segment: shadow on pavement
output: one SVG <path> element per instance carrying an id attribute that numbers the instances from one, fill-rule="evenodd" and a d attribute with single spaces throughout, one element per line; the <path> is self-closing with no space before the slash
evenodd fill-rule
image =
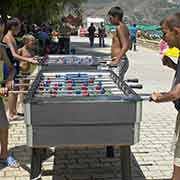
<path id="1" fill-rule="evenodd" d="M 116 179 L 121 180 L 121 169 L 120 154 L 120 150 L 119 148 L 115 148 L 114 152 L 116 157 L 112 158 L 107 158 L 106 155 L 106 148 L 100 148 L 92 147 L 94 148 L 85 147 L 83 148 L 56 148 L 54 159 L 54 163 L 53 172 L 55 173 L 53 177 L 53 180 L 57 180 L 62 178 L 66 178 L 69 180 L 82 179 L 91 180 L 95 180 L 104 179 L 102 180 Z M 133 178 L 139 178 L 142 180 L 146 180 L 140 168 L 140 167 L 133 154 L 132 155 L 132 174 Z"/>
<path id="2" fill-rule="evenodd" d="M 100 179 L 107 180 L 111 179 L 116 180 L 122 180 L 121 175 L 120 147 L 114 147 L 114 158 L 106 158 L 106 147 L 63 147 L 61 148 L 56 148 L 54 153 L 50 150 L 46 151 L 49 152 L 42 158 L 44 159 L 43 164 L 43 176 L 53 176 L 52 180 L 57 180 L 61 179 L 72 180 L 82 179 L 87 180 L 98 180 Z M 23 146 L 18 146 L 9 150 L 13 153 L 15 158 L 20 164 L 22 168 L 26 171 L 30 173 L 31 171 L 30 167 L 31 161 L 31 148 L 25 145 Z M 140 167 L 141 166 L 146 166 L 146 164 L 143 165 L 138 163 L 133 153 L 131 154 L 132 174 L 133 180 L 147 180 L 144 175 Z M 171 180 L 169 179 L 155 179 L 158 180 Z M 0 166 L 0 170 L 4 168 L 4 166 Z M 49 165 L 52 167 L 49 169 Z"/>
<path id="3" fill-rule="evenodd" d="M 50 154 L 44 158 L 43 164 L 51 164 L 52 169 L 47 169 L 43 170 L 43 176 L 51 176 L 53 180 L 75 180 L 79 179 L 88 180 L 111 180 L 109 179 L 118 180 L 122 180 L 121 175 L 120 151 L 119 146 L 114 148 L 115 158 L 106 158 L 106 147 L 63 147 L 55 149 L 54 158 L 48 158 L 53 154 Z M 30 167 L 31 161 L 31 148 L 25 145 L 23 146 L 18 146 L 9 150 L 14 154 L 15 159 L 19 162 L 22 168 L 26 171 L 30 173 L 31 171 Z M 132 152 L 131 156 L 132 164 L 132 174 L 133 180 L 147 180 L 144 175 L 140 167 L 145 165 L 139 165 Z M 157 180 L 171 180 L 167 178 L 165 179 L 154 179 Z M 0 165 L 0 169 L 3 169 L 5 167 Z M 46 163 L 45 159 L 48 159 Z"/>
<path id="4" fill-rule="evenodd" d="M 12 151 L 12 153 L 14 157 L 23 169 L 30 173 L 30 169 L 31 157 L 31 148 L 25 145 L 21 146 L 17 146 L 9 150 L 11 153 Z"/>

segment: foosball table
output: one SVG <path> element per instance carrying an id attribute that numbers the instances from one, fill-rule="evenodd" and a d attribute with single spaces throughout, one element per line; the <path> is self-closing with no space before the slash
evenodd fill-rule
<path id="1" fill-rule="evenodd" d="M 42 147 L 74 146 L 83 145 L 91 146 L 92 145 L 121 145 L 121 158 L 122 180 L 131 180 L 131 175 L 130 146 L 138 142 L 139 140 L 139 132 L 142 115 L 142 99 L 138 94 L 123 81 L 119 81 L 117 76 L 112 70 L 100 71 L 90 69 L 85 71 L 77 70 L 72 71 L 65 69 L 60 71 L 40 70 L 29 91 L 25 99 L 25 118 L 27 130 L 27 143 L 32 149 L 31 174 L 31 178 L 34 179 L 38 177 L 41 173 L 42 155 Z"/>

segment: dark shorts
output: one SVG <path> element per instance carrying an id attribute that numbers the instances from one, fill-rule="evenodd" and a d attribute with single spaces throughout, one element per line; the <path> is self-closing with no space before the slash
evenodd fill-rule
<path id="1" fill-rule="evenodd" d="M 131 36 L 131 41 L 132 43 L 136 43 L 136 37 L 135 36 Z"/>
<path id="2" fill-rule="evenodd" d="M 5 110 L 2 98 L 0 98 L 0 128 L 7 128 L 8 126 L 8 122 Z"/>
<path id="3" fill-rule="evenodd" d="M 4 80 L 8 79 L 9 74 L 9 70 L 8 65 L 4 63 L 3 66 L 3 78 Z M 17 62 L 13 64 L 16 71 L 14 78 L 15 79 L 19 73 L 20 69 L 20 67 L 19 62 Z M 18 83 L 17 81 L 16 83 Z"/>

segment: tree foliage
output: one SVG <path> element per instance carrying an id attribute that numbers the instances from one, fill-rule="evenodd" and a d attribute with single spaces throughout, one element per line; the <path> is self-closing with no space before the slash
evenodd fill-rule
<path id="1" fill-rule="evenodd" d="M 81 12 L 81 4 L 87 1 L 88 0 L 12 0 L 14 1 L 8 0 L 1 0 L 0 13 L 2 16 L 6 17 L 7 15 L 19 17 L 20 19 L 24 19 L 28 20 L 29 23 L 36 23 L 38 24 L 44 22 L 54 22 L 58 20 L 60 16 L 64 15 L 66 10 L 69 9 L 71 10 L 71 14 L 73 10 L 75 15 L 76 13 L 78 16 Z"/>

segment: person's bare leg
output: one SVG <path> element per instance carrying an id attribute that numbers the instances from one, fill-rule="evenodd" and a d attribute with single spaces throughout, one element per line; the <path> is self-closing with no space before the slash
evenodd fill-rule
<path id="1" fill-rule="evenodd" d="M 1 159 L 2 159 L 6 160 L 8 156 L 8 128 L 0 128 L 0 137 L 1 151 L 1 157 L 0 155 Z"/>
<path id="2" fill-rule="evenodd" d="M 23 106 L 24 106 L 23 102 L 24 98 L 24 94 L 22 93 L 20 94 L 18 94 L 17 103 L 16 108 L 17 106 L 17 112 L 20 113 L 24 113 L 24 109 Z M 23 88 L 22 90 L 24 90 Z M 21 89 L 20 88 L 20 90 L 21 90 Z"/>
<path id="3" fill-rule="evenodd" d="M 13 94 L 9 94 L 8 99 L 8 108 L 9 114 L 7 115 L 11 118 L 13 118 L 14 114 L 15 116 L 17 112 L 16 108 L 17 96 L 18 95 Z"/>
<path id="4" fill-rule="evenodd" d="M 172 180 L 180 180 L 180 167 L 178 167 L 174 165 L 174 168 Z"/>
<path id="5" fill-rule="evenodd" d="M 8 128 L 0 128 L 0 137 L 1 153 L 0 158 L 3 160 L 5 160 L 7 166 L 17 168 L 19 167 L 19 163 L 17 163 L 15 159 L 11 156 L 8 156 Z"/>

